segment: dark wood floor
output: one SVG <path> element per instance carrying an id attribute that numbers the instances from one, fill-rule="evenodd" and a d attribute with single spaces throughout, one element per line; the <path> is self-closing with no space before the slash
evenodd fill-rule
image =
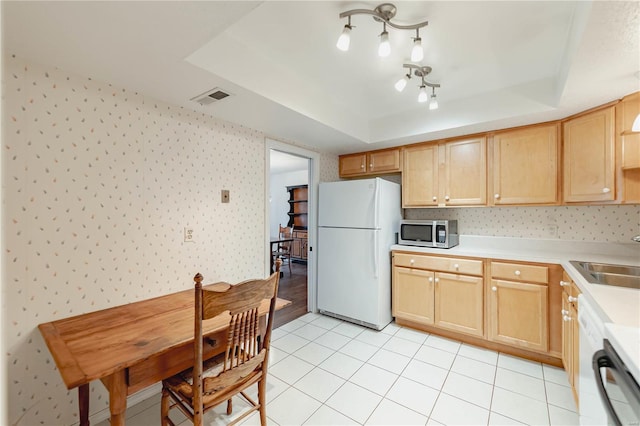
<path id="1" fill-rule="evenodd" d="M 292 304 L 276 312 L 273 327 L 276 328 L 297 318 L 307 313 L 307 264 L 292 262 L 291 266 L 292 272 L 290 277 L 288 265 L 282 265 L 283 276 L 279 279 L 278 297 L 292 301 Z"/>

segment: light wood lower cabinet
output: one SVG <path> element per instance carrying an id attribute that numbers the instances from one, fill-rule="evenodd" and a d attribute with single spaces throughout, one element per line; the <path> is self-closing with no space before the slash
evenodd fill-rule
<path id="1" fill-rule="evenodd" d="M 415 328 L 491 349 L 559 366 L 563 365 L 563 359 L 571 354 L 569 346 L 576 343 L 563 340 L 563 333 L 570 333 L 562 321 L 562 288 L 557 284 L 562 278 L 562 267 L 558 265 L 534 263 L 525 263 L 477 258 L 467 258 L 400 251 L 392 252 L 393 271 L 392 290 L 392 312 L 398 324 Z"/>
<path id="2" fill-rule="evenodd" d="M 577 296 L 581 293 L 575 284 L 564 271 L 562 281 L 559 282 L 563 289 L 562 296 L 562 355 L 562 359 L 568 378 L 576 404 L 579 404 L 578 392 L 579 386 L 579 329 Z"/>
<path id="3" fill-rule="evenodd" d="M 483 262 L 479 260 L 463 259 L 420 255 L 394 254 L 392 312 L 395 319 L 404 319 L 418 324 L 433 325 L 438 327 L 476 336 L 484 336 L 483 319 Z M 473 276 L 457 273 L 462 269 L 476 272 L 481 276 Z"/>
<path id="4" fill-rule="evenodd" d="M 394 267 L 393 272 L 393 284 L 392 313 L 395 318 L 403 318 L 417 323 L 430 325 L 434 323 L 434 273 L 430 271 L 400 267 Z"/>
<path id="5" fill-rule="evenodd" d="M 483 281 L 482 277 L 477 277 L 437 272 L 434 277 L 435 287 L 435 326 L 477 336 L 483 336 Z"/>
<path id="6" fill-rule="evenodd" d="M 546 352 L 548 348 L 548 320 L 547 311 L 548 303 L 547 286 L 538 284 L 515 282 L 497 279 L 492 279 L 488 298 L 489 310 L 489 339 L 495 341 Z"/>

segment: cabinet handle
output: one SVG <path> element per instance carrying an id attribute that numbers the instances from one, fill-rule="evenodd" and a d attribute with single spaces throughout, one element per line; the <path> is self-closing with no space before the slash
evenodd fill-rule
<path id="1" fill-rule="evenodd" d="M 500 195 L 496 193 L 495 195 L 494 193 L 494 198 L 497 199 L 501 198 L 500 197 Z"/>
<path id="2" fill-rule="evenodd" d="M 364 169 L 365 168 L 365 164 L 361 164 L 361 169 Z"/>
<path id="3" fill-rule="evenodd" d="M 449 201 L 450 199 L 451 198 L 447 195 L 446 197 L 445 195 L 445 201 Z"/>
<path id="4" fill-rule="evenodd" d="M 435 278 L 434 282 L 435 281 L 437 284 L 439 282 L 439 278 Z"/>
<path id="5" fill-rule="evenodd" d="M 459 264 L 454 264 L 453 266 L 457 271 L 459 268 Z"/>
<path id="6" fill-rule="evenodd" d="M 370 163 L 369 166 L 371 168 L 373 168 L 373 163 Z"/>
<path id="7" fill-rule="evenodd" d="M 415 262 L 415 260 L 414 259 L 410 259 L 410 264 L 412 264 L 412 266 Z"/>
<path id="8" fill-rule="evenodd" d="M 561 287 L 568 286 L 569 284 L 569 283 L 562 280 L 560 281 L 560 285 Z"/>
<path id="9" fill-rule="evenodd" d="M 494 286 L 490 289 L 495 292 L 497 291 L 497 287 L 495 286 Z"/>
<path id="10" fill-rule="evenodd" d="M 565 316 L 569 314 L 569 311 L 564 309 L 562 309 L 561 312 L 562 315 Z"/>
<path id="11" fill-rule="evenodd" d="M 521 271 L 517 270 L 514 272 L 516 276 L 520 276 L 521 275 Z"/>
<path id="12" fill-rule="evenodd" d="M 606 187 L 602 189 L 603 194 L 604 193 L 608 193 L 610 192 L 610 188 Z"/>
<path id="13" fill-rule="evenodd" d="M 578 300 L 577 297 L 569 296 L 568 299 L 568 301 L 572 303 L 577 301 Z"/>
<path id="14" fill-rule="evenodd" d="M 566 315 L 564 315 L 563 318 L 564 321 L 568 322 L 572 320 L 572 318 L 570 316 Z"/>
<path id="15" fill-rule="evenodd" d="M 433 283 L 433 277 L 429 277 L 428 281 L 431 283 L 432 281 Z"/>
<path id="16" fill-rule="evenodd" d="M 437 197 L 435 196 L 433 196 L 432 199 L 434 202 L 437 201 Z"/>

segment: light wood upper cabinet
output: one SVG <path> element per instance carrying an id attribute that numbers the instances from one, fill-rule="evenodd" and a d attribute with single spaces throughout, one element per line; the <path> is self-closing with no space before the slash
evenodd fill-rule
<path id="1" fill-rule="evenodd" d="M 403 207 L 455 206 L 460 205 L 481 205 L 486 204 L 486 137 L 435 144 L 421 145 L 405 148 L 404 153 L 402 182 L 403 186 Z"/>
<path id="2" fill-rule="evenodd" d="M 444 150 L 444 179 L 442 187 L 444 193 L 440 195 L 440 200 L 444 199 L 445 205 L 481 205 L 486 204 L 486 178 L 487 174 L 486 161 L 486 137 L 446 143 L 440 147 Z"/>
<path id="3" fill-rule="evenodd" d="M 438 198 L 439 186 L 438 179 L 439 175 L 438 164 L 438 147 L 436 144 L 407 147 L 404 151 L 402 179 L 402 201 L 403 207 L 412 207 L 435 206 L 438 204 Z"/>
<path id="4" fill-rule="evenodd" d="M 616 199 L 615 180 L 615 158 L 614 154 L 615 140 L 615 134 L 614 107 L 608 107 L 578 117 L 567 121 L 563 124 L 564 144 L 564 202 L 578 202 L 612 201 Z"/>
<path id="5" fill-rule="evenodd" d="M 621 102 L 616 106 L 616 127 L 618 131 L 620 158 L 621 165 L 620 169 L 621 189 L 619 193 L 622 203 L 640 203 L 640 132 L 632 132 L 632 126 L 633 122 L 640 112 L 640 91 L 623 98 Z"/>
<path id="6" fill-rule="evenodd" d="M 389 173 L 400 172 L 401 168 L 400 161 L 400 148 L 386 150 L 376 151 L 340 156 L 339 161 L 339 171 L 340 177 L 350 177 L 364 175 L 371 175 Z"/>
<path id="7" fill-rule="evenodd" d="M 558 133 L 559 129 L 557 124 L 543 126 L 529 127 L 524 129 L 495 134 L 493 138 L 492 179 L 493 187 L 491 196 L 493 205 L 544 204 L 555 204 L 559 202 L 558 189 L 558 164 L 559 152 Z"/>

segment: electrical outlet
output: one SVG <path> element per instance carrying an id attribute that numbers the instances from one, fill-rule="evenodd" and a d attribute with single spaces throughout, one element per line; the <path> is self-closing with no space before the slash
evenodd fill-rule
<path id="1" fill-rule="evenodd" d="M 195 242 L 194 237 L 194 229 L 191 227 L 185 227 L 184 230 L 184 242 Z"/>
<path id="2" fill-rule="evenodd" d="M 222 190 L 221 193 L 221 199 L 222 203 L 229 203 L 230 201 L 230 195 L 229 190 Z"/>

